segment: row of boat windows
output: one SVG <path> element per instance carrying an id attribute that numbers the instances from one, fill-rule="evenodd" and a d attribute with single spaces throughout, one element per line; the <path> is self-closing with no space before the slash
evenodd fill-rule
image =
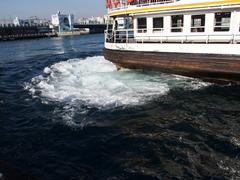
<path id="1" fill-rule="evenodd" d="M 214 30 L 216 32 L 225 32 L 230 30 L 230 28 L 231 12 L 217 12 L 219 13 L 215 13 Z M 205 32 L 206 16 L 205 14 L 200 14 L 198 15 L 192 15 L 191 18 L 191 32 Z M 184 15 L 173 15 L 175 16 L 171 16 L 171 32 L 181 32 L 183 31 L 184 21 Z M 153 19 L 153 31 L 155 32 L 159 31 L 163 31 L 164 25 L 164 18 L 162 17 L 156 17 L 154 18 Z M 145 18 L 138 18 L 137 20 L 138 32 L 141 33 L 146 33 L 147 31 L 147 19 Z"/>

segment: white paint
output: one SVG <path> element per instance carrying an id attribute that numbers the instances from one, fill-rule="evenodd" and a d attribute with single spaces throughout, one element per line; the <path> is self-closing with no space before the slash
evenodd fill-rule
<path id="1" fill-rule="evenodd" d="M 236 44 L 240 42 L 240 10 L 236 7 L 240 7 L 240 3 L 233 3 L 230 5 L 214 5 L 216 6 L 207 5 L 203 7 L 199 7 L 189 8 L 179 10 L 175 9 L 169 10 L 158 10 L 154 12 L 134 13 L 129 15 L 134 17 L 134 41 L 139 43 L 118 43 L 116 44 L 106 43 L 105 46 L 108 49 L 134 51 L 161 52 L 184 53 L 192 53 L 213 54 L 240 55 L 240 44 Z M 230 31 L 214 32 L 215 20 L 215 13 L 218 12 L 231 12 Z M 205 32 L 191 32 L 191 25 L 192 15 L 200 15 L 205 14 Z M 171 32 L 171 19 L 172 15 L 184 15 L 184 26 L 182 32 Z M 164 23 L 163 31 L 153 32 L 153 17 L 164 17 Z M 147 26 L 146 33 L 138 33 L 137 28 L 137 18 L 146 16 L 147 20 Z M 172 2 L 172 4 L 181 4 L 201 2 L 213 2 L 217 0 L 181 0 L 176 2 Z M 133 6 L 129 6 L 128 8 L 137 9 L 137 8 Z M 156 43 L 149 43 L 154 42 Z"/>
<path id="2" fill-rule="evenodd" d="M 147 17 L 147 28 L 148 26 L 147 30 L 147 34 L 152 34 L 153 24 L 153 18 L 151 17 Z"/>
<path id="3" fill-rule="evenodd" d="M 166 14 L 166 15 L 161 14 L 157 15 L 138 16 L 134 16 L 134 31 L 135 39 L 139 40 L 140 41 L 145 39 L 152 40 L 158 40 L 160 41 L 166 39 L 166 38 L 172 40 L 170 41 L 174 41 L 174 39 L 178 40 L 178 41 L 183 39 L 183 36 L 186 40 L 186 36 L 192 40 L 196 39 L 197 40 L 202 39 L 202 43 L 208 41 L 207 36 L 211 36 L 213 41 L 220 42 L 224 42 L 228 43 L 232 41 L 234 39 L 239 37 L 237 36 L 240 36 L 239 26 L 240 28 L 240 12 L 238 11 L 232 11 L 230 26 L 230 31 L 220 32 L 214 32 L 215 18 L 215 13 L 213 12 L 200 12 L 196 13 L 190 12 L 192 13 L 186 12 L 189 14 L 184 14 L 184 22 L 183 31 L 181 32 L 171 32 L 171 15 Z M 191 32 L 191 21 L 192 15 L 197 15 L 204 14 L 205 14 L 205 31 L 203 32 Z M 163 31 L 154 32 L 153 29 L 153 18 L 155 17 L 163 17 L 164 19 L 164 24 Z M 137 18 L 139 18 L 140 17 L 147 17 L 147 26 L 146 33 L 138 33 L 137 26 Z M 199 34 L 199 37 L 195 36 Z M 232 37 L 233 35 L 238 37 Z"/>
<path id="4" fill-rule="evenodd" d="M 213 33 L 214 25 L 214 20 L 215 14 L 213 13 L 206 13 L 205 20 L 205 32 L 206 34 L 210 34 Z"/>
<path id="5" fill-rule="evenodd" d="M 136 36 L 137 32 L 137 27 L 138 25 L 137 18 L 135 18 L 133 19 L 134 27 L 134 36 Z"/>
<path id="6" fill-rule="evenodd" d="M 171 23 L 171 17 L 169 16 L 164 16 L 164 27 L 163 25 L 164 29 L 164 31 L 163 29 L 164 34 L 169 34 L 171 30 L 170 31 Z"/>
<path id="7" fill-rule="evenodd" d="M 230 30 L 232 34 L 234 34 L 239 33 L 240 23 L 240 12 L 234 11 L 233 11 L 231 15 Z"/>
<path id="8" fill-rule="evenodd" d="M 184 24 L 183 33 L 188 34 L 190 33 L 191 29 L 191 15 L 184 15 Z"/>
<path id="9" fill-rule="evenodd" d="M 127 43 L 129 44 L 121 43 L 115 43 L 117 44 L 111 43 L 105 43 L 105 47 L 108 49 L 115 50 L 136 51 L 151 52 L 160 52 L 181 53 L 192 53 L 211 54 L 240 55 L 240 44 L 178 44 L 180 43 L 172 44 L 168 44 L 144 43 Z"/>

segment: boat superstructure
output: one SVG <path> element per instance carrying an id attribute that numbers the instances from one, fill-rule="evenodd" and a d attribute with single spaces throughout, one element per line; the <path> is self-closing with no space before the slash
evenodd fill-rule
<path id="1" fill-rule="evenodd" d="M 108 9 L 108 15 L 113 21 L 112 29 L 107 29 L 105 33 L 105 45 L 104 54 L 105 58 L 120 66 L 129 68 L 158 69 L 164 72 L 168 72 L 196 77 L 225 79 L 232 80 L 240 80 L 240 0 L 144 0 L 106 0 L 106 6 Z"/>

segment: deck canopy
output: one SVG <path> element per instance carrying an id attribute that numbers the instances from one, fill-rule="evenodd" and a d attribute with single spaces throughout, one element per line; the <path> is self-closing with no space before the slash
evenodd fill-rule
<path id="1" fill-rule="evenodd" d="M 212 8 L 221 8 L 240 7 L 240 0 L 107 0 L 108 4 L 107 9 L 108 7 L 108 15 L 111 16 L 116 16 L 130 14 L 152 13 L 156 12 L 161 13 L 165 13 L 169 11 L 181 11 L 201 9 L 202 10 Z"/>

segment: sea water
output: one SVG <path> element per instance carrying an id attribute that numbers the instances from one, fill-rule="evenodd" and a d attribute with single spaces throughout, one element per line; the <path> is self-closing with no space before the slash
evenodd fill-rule
<path id="1" fill-rule="evenodd" d="M 202 80 L 158 72 L 139 70 L 122 69 L 118 71 L 114 64 L 108 61 L 102 56 L 103 40 L 103 34 L 22 41 L 0 42 L 0 159 L 40 179 L 140 179 L 191 178 L 236 179 L 240 178 L 239 166 L 240 140 L 239 134 L 240 126 L 240 87 L 232 85 L 221 85 L 203 82 Z"/>

